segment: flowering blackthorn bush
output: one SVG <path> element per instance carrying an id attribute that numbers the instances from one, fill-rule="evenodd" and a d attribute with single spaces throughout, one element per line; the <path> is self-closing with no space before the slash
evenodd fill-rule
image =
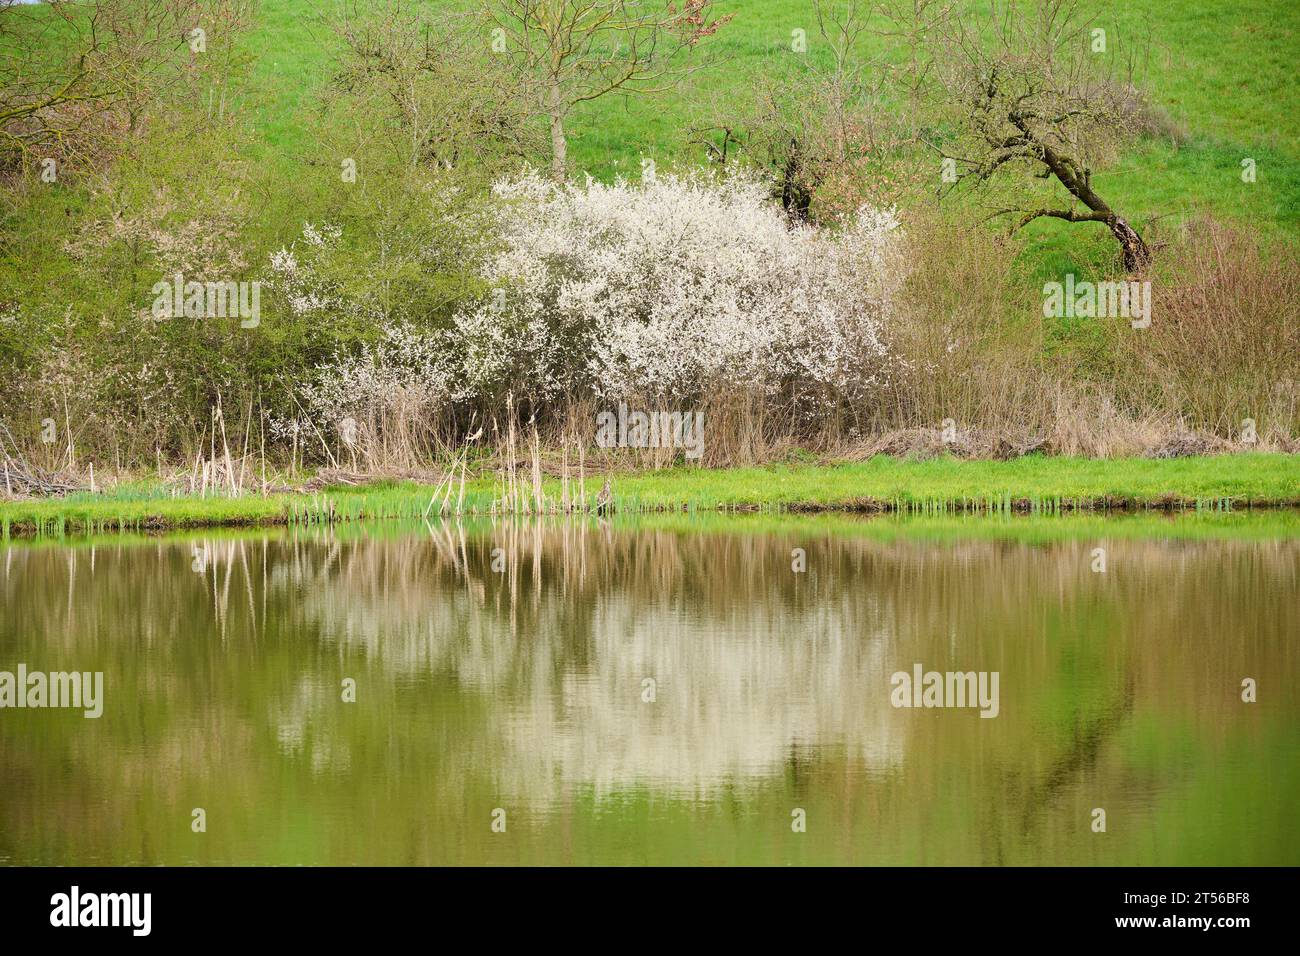
<path id="1" fill-rule="evenodd" d="M 482 290 L 456 307 L 446 323 L 421 325 L 348 298 L 314 265 L 341 237 L 338 228 L 307 226 L 300 242 L 272 256 L 272 281 L 296 317 L 346 312 L 373 316 L 381 330 L 377 342 L 336 352 L 304 390 L 311 415 L 330 424 L 346 416 L 380 425 L 388 414 L 437 416 L 459 404 L 486 410 L 498 407 L 509 393 L 541 408 L 594 397 L 604 401 L 631 398 L 678 408 L 707 401 L 711 395 L 740 390 L 803 415 L 823 414 L 829 406 L 871 403 L 905 363 L 888 345 L 888 328 L 905 273 L 901 231 L 895 213 L 864 208 L 848 227 L 834 231 L 792 221 L 769 200 L 764 185 L 749 177 L 648 176 L 640 182 L 558 184 L 533 173 L 496 185 L 492 243 L 477 267 Z"/>
<path id="2" fill-rule="evenodd" d="M 578 390 L 609 398 L 631 396 L 676 403 L 697 401 L 711 389 L 745 388 L 820 404 L 866 399 L 886 381 L 895 362 L 886 341 L 892 302 L 904 277 L 899 226 L 893 211 L 862 209 L 850 227 L 835 233 L 791 221 L 767 198 L 765 186 L 747 177 L 649 177 L 641 182 L 558 184 L 534 174 L 498 185 L 502 247 L 486 264 L 484 277 L 496 291 L 456 316 L 454 341 L 463 355 L 468 383 L 478 393 L 510 388 L 542 400 Z"/>

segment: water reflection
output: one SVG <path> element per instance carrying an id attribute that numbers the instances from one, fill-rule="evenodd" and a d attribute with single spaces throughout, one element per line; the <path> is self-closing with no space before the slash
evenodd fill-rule
<path id="1" fill-rule="evenodd" d="M 106 715 L 96 722 L 48 711 L 0 711 L 0 858 L 44 862 L 1298 862 L 1289 806 L 1296 795 L 1296 601 L 1300 543 L 1293 534 L 1106 536 L 1106 524 L 1083 535 L 918 534 L 843 521 L 733 521 L 696 529 L 667 522 L 618 527 L 583 522 L 382 528 L 301 536 L 273 533 L 70 546 L 7 545 L 0 583 L 0 665 L 105 671 Z M 919 662 L 938 670 L 999 671 L 1001 715 L 982 721 L 974 710 L 902 710 L 889 706 L 890 674 Z M 515 815 L 510 838 L 493 841 L 487 818 L 497 806 Z M 188 829 L 190 807 L 207 806 L 214 829 L 197 840 Z M 1114 831 L 1101 840 L 1088 827 L 1092 807 L 1105 806 Z M 1259 680 L 1264 700 L 1243 705 L 1238 686 L 1246 675 Z M 788 827 L 793 806 L 807 809 L 811 829 L 796 840 Z M 1107 548 L 1107 573 L 1090 570 L 1095 547 Z M 792 570 L 792 549 L 806 550 L 807 572 Z M 342 701 L 341 683 L 356 680 L 356 703 Z"/>

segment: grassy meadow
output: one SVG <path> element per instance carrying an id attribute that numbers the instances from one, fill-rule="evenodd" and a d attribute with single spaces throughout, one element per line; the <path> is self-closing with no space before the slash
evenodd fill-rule
<path id="1" fill-rule="evenodd" d="M 1101 7 L 1122 38 L 1144 49 L 1139 76 L 1155 105 L 1167 112 L 1180 135 L 1172 142 L 1147 142 L 1098 176 L 1099 190 L 1138 221 L 1204 212 L 1252 221 L 1293 236 L 1300 230 L 1300 114 L 1295 107 L 1295 51 L 1300 43 L 1300 8 L 1267 0 L 1135 0 Z M 639 178 L 642 158 L 665 166 L 701 164 L 704 154 L 683 136 L 683 128 L 710 103 L 739 103 L 750 97 L 772 56 L 800 56 L 790 51 L 792 30 L 803 29 L 809 34 L 808 60 L 826 66 L 829 54 L 819 42 L 809 0 L 718 0 L 717 10 L 734 18 L 707 43 L 710 65 L 693 73 L 675 89 L 649 96 L 611 96 L 580 105 L 570 126 L 570 156 L 578 171 L 606 180 L 620 175 Z M 263 0 L 247 47 L 255 59 L 255 129 L 264 157 L 288 176 L 305 163 L 322 160 L 309 133 L 314 94 L 328 82 L 330 55 L 337 43 L 321 18 L 333 5 L 312 0 Z M 1081 228 L 1044 219 L 1025 235 L 1027 254 L 1045 274 L 1088 269 L 1096 260 L 1079 252 Z M 1241 159 L 1256 158 L 1260 175 L 1255 188 L 1241 182 Z M 433 7 L 472 8 L 465 0 L 433 0 Z M 280 241 L 293 239 L 297 224 L 290 222 Z M 861 44 L 869 54 L 873 40 L 868 35 Z"/>
<path id="2" fill-rule="evenodd" d="M 1271 0 L 1137 0 L 1099 6 L 1120 37 L 1142 51 L 1138 79 L 1155 106 L 1169 115 L 1174 136 L 1142 142 L 1097 176 L 1098 189 L 1135 221 L 1169 224 L 1200 212 L 1247 221 L 1280 235 L 1300 235 L 1300 115 L 1295 102 L 1294 61 L 1300 38 L 1300 8 Z M 828 55 L 818 38 L 809 0 L 717 0 L 717 12 L 733 17 L 707 44 L 708 63 L 673 88 L 647 96 L 607 96 L 578 106 L 569 125 L 569 151 L 576 175 L 639 177 L 643 158 L 669 168 L 703 165 L 705 151 L 690 142 L 685 129 L 711 109 L 745 102 L 775 55 L 826 66 Z M 248 35 L 239 37 L 238 48 L 248 59 L 250 82 L 242 94 L 245 158 L 254 165 L 262 211 L 249 237 L 262 252 L 293 241 L 301 229 L 301 209 L 329 199 L 320 192 L 338 188 L 334 155 L 323 155 L 317 131 L 320 95 L 329 86 L 339 43 L 328 21 L 341 7 L 331 0 L 259 0 Z M 1037 276 L 1054 276 L 1069 270 L 1090 274 L 1109 250 L 1103 231 L 1042 219 L 1021 235 L 1025 258 Z M 11 209 L 7 228 L 38 230 L 50 242 L 59 239 L 59 223 L 46 218 L 53 209 L 81 198 L 75 190 L 55 193 L 49 205 L 37 204 L 28 215 Z M 412 6 L 470 11 L 474 0 L 415 0 Z M 802 29 L 810 36 L 806 55 L 790 52 L 792 31 Z M 1245 157 L 1257 160 L 1258 182 L 1243 184 L 1240 164 Z M 864 55 L 871 54 L 873 39 L 866 35 L 859 44 Z"/>
<path id="3" fill-rule="evenodd" d="M 1168 113 L 1177 135 L 1167 141 L 1148 140 L 1097 175 L 1098 189 L 1139 223 L 1158 221 L 1166 226 L 1201 212 L 1248 221 L 1281 235 L 1300 235 L 1300 115 L 1295 108 L 1294 57 L 1300 38 L 1300 9 L 1267 0 L 1136 0 L 1103 8 L 1122 38 L 1142 44 L 1141 79 L 1158 107 Z M 650 96 L 611 96 L 579 105 L 570 126 L 570 156 L 577 172 L 605 180 L 639 176 L 643 158 L 667 168 L 699 166 L 706 158 L 683 131 L 711 106 L 744 103 L 773 56 L 798 57 L 790 49 L 792 31 L 803 28 L 810 36 L 807 60 L 824 65 L 828 55 L 817 39 L 809 0 L 719 0 L 717 8 L 734 18 L 707 44 L 710 63 L 673 89 Z M 326 20 L 337 7 L 326 0 L 260 0 L 252 30 L 241 44 L 252 59 L 249 93 L 250 157 L 265 169 L 267 207 L 258 227 L 260 246 L 269 249 L 293 241 L 302 225 L 293 212 L 303 204 L 302 190 L 330 189 L 334 183 L 312 174 L 311 167 L 334 167 L 334 156 L 323 156 L 313 130 L 317 95 L 327 87 L 338 42 Z M 1021 235 L 1024 259 L 1036 279 L 1070 271 L 1092 275 L 1109 250 L 1105 231 L 1042 219 Z M 1248 157 L 1258 161 L 1258 181 L 1251 186 L 1240 181 L 1241 160 Z M 431 0 L 432 7 L 472 10 L 473 0 Z M 873 40 L 867 36 L 861 44 L 868 54 Z"/>

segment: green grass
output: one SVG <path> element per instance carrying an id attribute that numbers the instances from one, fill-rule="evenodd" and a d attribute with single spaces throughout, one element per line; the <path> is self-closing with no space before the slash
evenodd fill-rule
<path id="1" fill-rule="evenodd" d="M 964 461 L 948 458 L 914 461 L 878 456 L 866 462 L 831 466 L 802 466 L 714 470 L 678 470 L 646 474 L 619 482 L 614 490 L 643 505 L 654 507 L 687 504 L 699 508 L 773 505 L 795 508 L 800 505 L 838 506 L 894 502 L 908 510 L 924 510 L 928 502 L 979 508 L 989 501 L 1024 501 L 1031 506 L 1059 500 L 1063 505 L 1109 498 L 1131 504 L 1154 504 L 1165 496 L 1205 503 L 1229 500 L 1238 503 L 1300 501 L 1300 459 L 1288 455 L 1254 454 L 1167 460 L 1135 459 L 1098 460 L 1034 455 L 1011 461 Z"/>
<path id="2" fill-rule="evenodd" d="M 606 522 L 614 530 L 652 531 L 684 536 L 707 534 L 789 539 L 793 546 L 806 539 L 867 539 L 883 544 L 905 542 L 943 545 L 982 540 L 1009 542 L 1034 548 L 1080 541 L 1291 541 L 1300 539 L 1300 508 L 1276 508 L 1259 510 L 1205 510 L 1174 514 L 1145 510 L 1116 513 L 1094 512 L 1029 515 L 1011 514 L 950 513 L 942 515 L 876 514 L 836 511 L 807 513 L 687 511 L 613 514 Z M 453 522 L 469 536 L 490 535 L 501 527 L 501 519 L 481 516 L 461 519 L 358 521 L 320 527 L 276 528 L 237 526 L 188 528 L 167 533 L 168 541 L 213 544 L 219 542 L 262 541 L 267 534 L 290 533 L 303 540 L 355 541 L 397 540 Z M 88 550 L 101 546 L 157 542 L 158 532 L 103 530 L 93 533 L 10 537 L 6 545 L 30 549 Z M 542 519 L 544 524 L 575 521 L 570 515 Z"/>
<path id="3" fill-rule="evenodd" d="M 1224 216 L 1241 216 L 1294 234 L 1300 201 L 1300 112 L 1295 109 L 1295 52 L 1300 46 L 1300 5 L 1266 0 L 1131 0 L 1098 4 L 1111 37 L 1145 52 L 1140 85 L 1188 136 L 1183 146 L 1151 141 L 1096 177 L 1097 189 L 1134 220 L 1186 214 L 1202 206 Z M 671 91 L 648 97 L 608 96 L 580 106 L 569 123 L 571 160 L 577 169 L 602 178 L 638 174 L 642 156 L 664 164 L 701 162 L 701 156 L 682 133 L 701 104 L 715 102 L 725 108 L 749 104 L 755 84 L 772 55 L 796 58 L 789 45 L 793 29 L 807 30 L 810 60 L 824 61 L 810 0 L 717 0 L 717 11 L 735 16 L 707 45 L 714 62 Z M 248 47 L 255 56 L 256 126 L 268 148 L 267 158 L 278 158 L 293 166 L 314 148 L 304 116 L 328 77 L 334 42 L 311 0 L 263 0 Z M 1081 235 L 1080 228 L 1050 220 L 1035 228 L 1029 238 L 1049 260 Z M 1248 156 L 1258 160 L 1259 180 L 1251 185 L 1240 182 L 1240 160 Z M 474 0 L 440 0 L 438 6 L 470 7 Z M 863 56 L 871 55 L 872 37 L 863 41 Z M 1098 229 L 1097 242 L 1108 242 Z"/>
<path id="4" fill-rule="evenodd" d="M 1178 145 L 1158 139 L 1139 143 L 1110 168 L 1095 171 L 1097 191 L 1141 226 L 1159 218 L 1164 227 L 1203 210 L 1228 218 L 1243 218 L 1273 233 L 1296 236 L 1300 201 L 1300 112 L 1296 108 L 1293 55 L 1300 44 L 1300 5 L 1263 0 L 1104 0 L 1097 5 L 1111 36 L 1145 51 L 1139 84 L 1187 137 Z M 808 0 L 715 0 L 718 12 L 734 18 L 706 44 L 711 63 L 670 90 L 643 97 L 611 95 L 579 105 L 568 121 L 569 153 L 575 172 L 607 180 L 619 175 L 638 176 L 643 157 L 665 166 L 702 164 L 703 152 L 689 143 L 686 131 L 707 104 L 742 113 L 753 104 L 755 85 L 775 57 L 797 59 L 789 46 L 793 29 L 808 31 L 808 61 L 822 65 L 828 59 Z M 246 155 L 276 188 L 267 196 L 256 245 L 271 248 L 294 240 L 301 228 L 301 183 L 312 165 L 336 166 L 339 157 L 322 155 L 317 132 L 319 94 L 328 87 L 339 43 L 322 17 L 335 9 L 311 0 L 262 0 L 242 48 L 253 60 L 242 103 L 254 138 Z M 1028 262 L 1042 274 L 1089 273 L 1113 244 L 1104 229 L 1042 219 L 1023 233 Z M 1239 162 L 1248 156 L 1258 162 L 1258 182 L 1241 183 Z M 478 0 L 422 0 L 439 8 L 470 9 Z M 871 56 L 878 41 L 868 35 L 860 44 L 863 58 Z M 62 206 L 77 199 L 53 190 Z M 40 220 L 50 209 L 34 207 L 32 215 Z"/>
<path id="5" fill-rule="evenodd" d="M 759 467 L 716 470 L 689 468 L 614 476 L 612 484 L 617 509 L 625 513 L 670 511 L 689 512 L 843 510 L 886 511 L 935 516 L 967 512 L 1056 514 L 1073 511 L 1158 508 L 1230 510 L 1234 508 L 1300 504 L 1300 458 L 1278 454 L 1249 454 L 1172 460 L 1122 459 L 1112 461 L 1034 456 L 1007 462 L 942 459 L 911 461 L 880 456 L 861 463 Z M 385 482 L 371 486 L 330 488 L 321 493 L 222 498 L 164 497 L 161 490 L 133 484 L 105 494 L 0 503 L 0 534 L 62 535 L 68 533 L 289 523 L 304 526 L 370 519 L 416 519 L 439 512 L 432 488 L 409 482 Z M 483 515 L 491 510 L 500 491 L 492 477 L 479 477 L 466 483 L 463 513 Z M 560 499 L 561 483 L 547 479 L 542 490 L 552 500 Z M 585 485 L 589 501 L 599 483 L 594 478 Z"/>

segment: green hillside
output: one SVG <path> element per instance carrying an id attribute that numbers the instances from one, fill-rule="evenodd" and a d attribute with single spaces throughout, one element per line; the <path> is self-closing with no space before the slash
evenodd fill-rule
<path id="1" fill-rule="evenodd" d="M 1140 82 L 1154 104 L 1166 110 L 1186 139 L 1180 143 L 1148 141 L 1098 178 L 1102 188 L 1137 219 L 1182 214 L 1199 207 L 1295 231 L 1300 221 L 1300 124 L 1296 92 L 1296 54 L 1300 47 L 1300 5 L 1276 0 L 1136 0 L 1100 6 L 1121 39 L 1144 51 Z M 682 131 L 702 102 L 725 104 L 746 98 L 772 56 L 798 57 L 790 51 L 792 30 L 806 30 L 809 59 L 823 59 L 809 0 L 718 0 L 716 7 L 734 18 L 707 44 L 714 62 L 689 76 L 676 90 L 646 97 L 611 96 L 580 106 L 570 129 L 570 156 L 576 168 L 601 178 L 636 173 L 644 156 L 662 163 L 698 163 L 703 157 L 687 143 Z M 307 0 L 262 0 L 248 48 L 256 57 L 255 78 L 264 98 L 255 109 L 257 129 L 269 156 L 289 165 L 312 151 L 303 120 L 313 107 L 313 94 L 328 82 L 333 37 L 320 18 L 330 7 Z M 1240 181 L 1241 159 L 1256 159 L 1259 179 L 1252 187 Z M 1045 241 L 1062 228 L 1045 222 L 1032 236 Z"/>

